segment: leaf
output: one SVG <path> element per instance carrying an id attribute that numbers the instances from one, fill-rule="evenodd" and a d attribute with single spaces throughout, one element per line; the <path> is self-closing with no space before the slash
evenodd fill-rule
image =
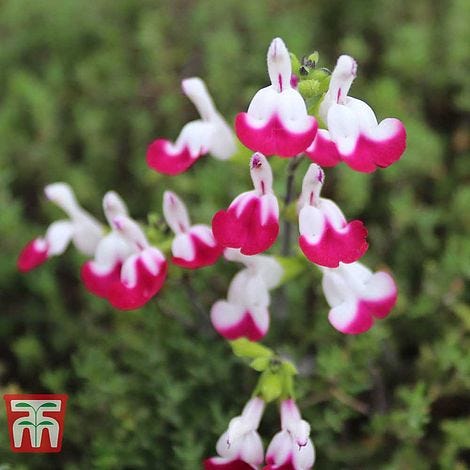
<path id="1" fill-rule="evenodd" d="M 21 425 L 30 425 L 34 426 L 34 423 L 24 420 L 26 421 L 22 421 L 17 424 Z"/>
<path id="2" fill-rule="evenodd" d="M 263 398 L 267 403 L 276 399 L 282 395 L 283 389 L 282 377 L 278 374 L 267 371 L 261 375 L 259 386 L 259 390 Z"/>
<path id="3" fill-rule="evenodd" d="M 15 405 L 17 407 L 28 407 L 33 408 L 33 406 L 27 403 L 22 402 Z"/>
<path id="4" fill-rule="evenodd" d="M 37 424 L 39 425 L 37 426 L 42 425 L 54 425 L 54 423 L 50 421 L 46 420 L 47 421 L 43 421 Z"/>
<path id="5" fill-rule="evenodd" d="M 245 338 L 241 338 L 230 342 L 232 349 L 234 353 L 237 357 L 242 357 L 254 359 L 261 357 L 269 358 L 273 356 L 273 351 L 270 349 L 258 343 L 250 341 Z"/>
<path id="6" fill-rule="evenodd" d="M 43 404 L 37 409 L 42 408 L 56 408 L 57 406 L 57 404 L 49 402 L 47 402 Z"/>
<path id="7" fill-rule="evenodd" d="M 250 363 L 250 367 L 257 371 L 262 372 L 268 368 L 270 362 L 270 358 L 268 357 L 258 357 Z"/>
<path id="8" fill-rule="evenodd" d="M 283 284 L 295 278 L 305 271 L 308 265 L 303 257 L 284 257 L 276 256 L 275 258 L 280 264 L 284 272 L 281 283 Z"/>

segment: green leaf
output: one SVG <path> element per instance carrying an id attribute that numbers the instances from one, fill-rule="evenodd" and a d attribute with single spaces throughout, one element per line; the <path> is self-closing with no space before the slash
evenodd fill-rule
<path id="1" fill-rule="evenodd" d="M 267 403 L 272 401 L 280 397 L 283 391 L 283 382 L 282 378 L 279 374 L 270 372 L 271 371 L 265 371 L 260 378 L 259 387 L 260 394 Z"/>
<path id="2" fill-rule="evenodd" d="M 270 349 L 258 343 L 250 341 L 245 338 L 241 338 L 230 342 L 232 349 L 234 353 L 237 357 L 242 357 L 254 359 L 261 357 L 269 358 L 273 356 L 273 351 Z"/>
<path id="3" fill-rule="evenodd" d="M 285 374 L 292 376 L 298 374 L 298 370 L 297 369 L 293 363 L 289 361 L 284 361 L 282 365 L 282 369 Z"/>
<path id="4" fill-rule="evenodd" d="M 50 421 L 46 420 L 47 421 L 43 421 L 37 424 L 39 425 L 37 426 L 42 425 L 54 425 L 54 423 Z"/>
<path id="5" fill-rule="evenodd" d="M 37 409 L 42 408 L 56 408 L 57 406 L 57 404 L 49 402 L 47 402 L 43 404 Z"/>
<path id="6" fill-rule="evenodd" d="M 282 267 L 284 272 L 281 283 L 283 284 L 297 277 L 307 269 L 308 265 L 305 261 L 305 258 L 295 257 L 286 257 L 276 256 L 275 259 L 279 262 Z"/>
<path id="7" fill-rule="evenodd" d="M 270 363 L 270 358 L 268 357 L 258 357 L 250 363 L 250 367 L 257 371 L 262 372 L 267 369 Z"/>
<path id="8" fill-rule="evenodd" d="M 30 425 L 34 426 L 34 423 L 24 420 L 26 421 L 22 421 L 17 424 L 21 425 Z"/>
<path id="9" fill-rule="evenodd" d="M 22 402 L 15 405 L 17 407 L 26 407 L 33 408 L 33 406 L 27 403 Z"/>

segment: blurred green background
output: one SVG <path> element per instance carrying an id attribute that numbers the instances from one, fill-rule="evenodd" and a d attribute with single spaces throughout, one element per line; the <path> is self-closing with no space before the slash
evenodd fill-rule
<path id="1" fill-rule="evenodd" d="M 180 79 L 197 74 L 205 79 L 221 112 L 231 121 L 237 112 L 245 110 L 253 93 L 268 82 L 264 56 L 272 37 L 283 36 L 290 50 L 300 56 L 319 49 L 322 66 L 333 67 L 337 56 L 344 51 L 359 60 L 359 75 L 350 93 L 369 102 L 380 119 L 391 116 L 401 118 L 408 130 L 408 148 L 401 161 L 372 175 L 357 174 L 342 165 L 328 171 L 324 194 L 335 199 L 349 218 L 361 218 L 369 228 L 370 249 L 363 260 L 373 268 L 387 267 L 395 274 L 400 292 L 398 304 L 388 319 L 380 322 L 368 333 L 358 337 L 343 336 L 330 327 L 318 273 L 313 267 L 287 285 L 288 311 L 275 293 L 272 326 L 265 342 L 292 358 L 299 367 L 299 404 L 312 429 L 319 469 L 465 469 L 470 463 L 470 309 L 468 305 L 470 203 L 469 132 L 470 89 L 469 48 L 470 1 L 464 0 L 293 1 L 193 0 L 5 0 L 0 3 L 0 307 L 0 375 L 2 392 L 64 392 L 70 394 L 62 454 L 55 455 L 14 454 L 10 452 L 4 410 L 0 414 L 0 461 L 2 469 L 198 469 L 204 456 L 214 455 L 216 439 L 247 399 L 258 377 L 231 354 L 229 346 L 214 333 L 207 319 L 209 305 L 225 295 L 229 280 L 238 267 L 224 262 L 183 277 L 173 269 L 163 291 L 144 310 L 127 313 L 118 312 L 85 291 L 77 274 L 84 258 L 72 250 L 29 275 L 18 274 L 15 265 L 20 248 L 63 214 L 46 202 L 41 190 L 48 182 L 65 181 L 73 186 L 82 205 L 102 219 L 101 198 L 108 189 L 117 190 L 129 204 L 133 216 L 144 221 L 149 211 L 159 213 L 164 189 L 173 189 L 187 200 L 194 221 L 205 222 L 248 185 L 247 166 L 204 158 L 185 174 L 171 179 L 154 174 L 145 166 L 145 148 L 156 136 L 176 137 L 183 124 L 197 116 L 191 104 L 180 92 Z M 267 443 L 280 426 L 274 405 L 269 408 L 260 429 Z M 276 166 L 277 188 L 284 186 L 281 162 Z M 308 164 L 304 161 L 298 173 L 296 189 Z"/>

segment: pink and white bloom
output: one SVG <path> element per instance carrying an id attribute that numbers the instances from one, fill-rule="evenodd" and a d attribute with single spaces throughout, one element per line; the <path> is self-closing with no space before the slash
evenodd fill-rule
<path id="1" fill-rule="evenodd" d="M 115 307 L 122 310 L 136 309 L 143 306 L 159 291 L 163 284 L 167 273 L 167 263 L 162 253 L 156 248 L 150 245 L 142 230 L 137 223 L 128 217 L 124 206 L 112 205 L 112 201 L 116 203 L 115 192 L 111 197 L 108 193 L 104 201 L 105 211 L 113 231 L 103 239 L 97 247 L 94 260 L 85 263 L 81 271 L 81 277 L 86 287 L 94 294 L 107 299 Z"/>
<path id="2" fill-rule="evenodd" d="M 163 198 L 163 213 L 168 224 L 176 236 L 173 241 L 171 249 L 173 255 L 172 262 L 185 268 L 194 269 L 214 264 L 222 254 L 223 249 L 214 238 L 211 227 L 204 224 L 191 225 L 186 206 L 180 198 L 174 193 L 170 191 L 165 191 Z"/>
<path id="3" fill-rule="evenodd" d="M 266 465 L 263 470 L 308 470 L 312 468 L 315 460 L 315 450 L 312 442 L 310 438 L 310 425 L 302 418 L 293 398 L 282 401 L 280 410 L 281 416 L 281 431 L 275 435 L 268 447 L 266 455 Z"/>
<path id="4" fill-rule="evenodd" d="M 406 148 L 406 131 L 402 122 L 394 118 L 387 118 L 379 123 L 372 109 L 363 101 L 348 96 L 349 90 L 356 75 L 357 66 L 355 60 L 349 56 L 341 55 L 331 77 L 329 88 L 320 106 L 320 116 L 327 125 L 327 129 L 319 129 L 315 139 L 306 151 L 307 155 L 315 162 L 323 166 L 334 166 L 342 160 L 354 170 L 367 173 L 372 172 L 378 167 L 383 168 L 387 167 L 399 159 Z"/>
<path id="5" fill-rule="evenodd" d="M 333 327 L 345 334 L 358 334 L 368 331 L 372 326 L 375 319 L 381 319 L 386 317 L 394 306 L 397 299 L 397 288 L 393 277 L 386 272 L 381 271 L 374 273 L 361 263 L 356 262 L 351 264 L 341 264 L 337 269 L 323 269 L 323 277 L 322 286 L 325 297 L 331 308 L 328 318 Z"/>
<path id="6" fill-rule="evenodd" d="M 243 263 L 246 267 L 235 275 L 230 284 L 226 300 L 219 300 L 211 307 L 211 321 L 217 332 L 229 340 L 245 337 L 252 341 L 257 341 L 264 337 L 268 330 L 270 321 L 269 311 L 270 299 L 269 290 L 273 289 L 280 284 L 283 274 L 283 270 L 279 263 L 273 257 L 264 255 L 245 256 L 238 250 L 226 249 L 224 253 L 225 258 L 229 260 Z"/>
<path id="7" fill-rule="evenodd" d="M 324 172 L 317 164 L 311 164 L 303 180 L 302 192 L 298 203 L 299 211 L 299 229 L 300 233 L 299 242 L 300 247 L 307 258 L 314 263 L 323 266 L 332 268 L 338 266 L 340 262 L 345 263 L 351 263 L 358 260 L 368 250 L 367 235 L 367 230 L 362 222 L 358 220 L 354 220 L 348 223 L 341 210 L 332 200 L 320 197 L 320 193 L 324 182 Z"/>
<path id="8" fill-rule="evenodd" d="M 312 143 L 317 131 L 317 123 L 314 117 L 308 115 L 305 103 L 299 92 L 291 86 L 291 62 L 288 50 L 281 38 L 275 38 L 268 49 L 267 64 L 271 85 L 258 91 L 253 98 L 246 113 L 239 113 L 236 118 L 235 125 L 237 135 L 243 144 L 251 150 L 260 152 L 268 156 L 277 155 L 284 157 L 292 157 L 304 151 Z"/>
<path id="9" fill-rule="evenodd" d="M 260 397 L 255 397 L 248 401 L 243 410 L 241 415 L 234 418 L 230 421 L 228 428 L 220 437 L 216 445 L 216 448 L 218 456 L 207 459 L 204 463 L 205 470 L 248 470 L 257 469 L 264 459 L 263 445 L 260 437 L 257 431 L 265 407 L 265 403 Z"/>
<path id="10" fill-rule="evenodd" d="M 88 256 L 93 255 L 95 249 L 103 235 L 103 229 L 100 223 L 90 214 L 80 207 L 70 186 L 65 183 L 54 183 L 45 187 L 45 196 L 59 207 L 67 214 L 68 218 L 54 222 L 48 228 L 44 237 L 39 237 L 29 242 L 20 253 L 17 263 L 18 269 L 22 272 L 27 272 L 42 264 L 51 257 L 62 254 L 71 242 L 79 251 Z"/>
<path id="11" fill-rule="evenodd" d="M 236 143 L 234 134 L 226 122 L 215 107 L 212 99 L 203 81 L 199 78 L 193 77 L 182 81 L 182 92 L 193 102 L 202 119 L 191 121 L 184 126 L 175 142 L 160 138 L 151 143 L 147 151 L 147 164 L 157 172 L 169 175 L 176 175 L 185 171 L 203 155 L 209 153 L 218 159 L 225 160 L 231 157 L 236 151 Z"/>
<path id="12" fill-rule="evenodd" d="M 272 170 L 265 156 L 260 153 L 256 153 L 251 157 L 250 168 L 251 176 L 255 189 L 241 194 L 234 199 L 226 211 L 222 210 L 214 215 L 212 222 L 213 234 L 221 246 L 233 248 L 239 248 L 244 255 L 254 255 L 262 252 L 270 248 L 277 238 L 279 231 L 279 209 L 277 200 L 272 190 Z"/>

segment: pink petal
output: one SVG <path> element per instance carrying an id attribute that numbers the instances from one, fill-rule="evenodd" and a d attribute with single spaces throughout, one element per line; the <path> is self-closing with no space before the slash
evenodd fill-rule
<path id="1" fill-rule="evenodd" d="M 126 286 L 121 279 L 110 286 L 108 297 L 109 302 L 115 307 L 124 310 L 130 310 L 139 308 L 146 304 L 161 288 L 165 280 L 167 272 L 167 264 L 164 260 L 159 263 L 156 274 L 151 273 L 141 257 L 138 257 L 135 263 L 136 279 L 135 285 L 131 286 Z"/>
<path id="2" fill-rule="evenodd" d="M 232 460 L 224 458 L 216 457 L 215 457 L 204 460 L 204 469 L 207 470 L 251 470 L 256 469 L 256 466 L 247 463 L 240 459 Z"/>
<path id="3" fill-rule="evenodd" d="M 240 113 L 236 116 L 235 127 L 237 135 L 243 144 L 250 149 L 254 151 L 258 151 L 268 156 L 277 155 L 283 157 L 292 157 L 304 151 L 312 142 L 315 137 L 317 130 L 317 122 L 313 117 L 307 116 L 309 124 L 306 130 L 298 133 L 288 129 L 283 123 L 281 119 L 275 114 L 271 117 L 267 123 L 261 127 L 253 126 L 250 122 L 250 116 L 246 113 Z"/>
<path id="4" fill-rule="evenodd" d="M 48 258 L 48 249 L 47 244 L 44 240 L 40 239 L 34 239 L 27 244 L 23 249 L 20 254 L 17 261 L 17 267 L 19 271 L 24 273 L 32 270 L 45 262 Z"/>
<path id="5" fill-rule="evenodd" d="M 122 264 L 121 262 L 116 263 L 110 271 L 102 273 L 93 268 L 93 261 L 88 261 L 81 267 L 81 278 L 87 289 L 93 294 L 103 298 L 107 298 L 111 288 L 115 283 L 119 283 Z"/>
<path id="6" fill-rule="evenodd" d="M 196 269 L 214 264 L 222 254 L 224 248 L 217 243 L 212 246 L 207 244 L 203 240 L 193 233 L 189 233 L 189 237 L 191 241 L 195 255 L 190 261 L 182 258 L 173 256 L 172 261 L 175 264 L 184 268 L 191 269 Z"/>
<path id="7" fill-rule="evenodd" d="M 231 304 L 225 301 L 218 301 L 213 306 L 211 310 L 211 320 L 214 327 L 219 334 L 230 340 L 245 337 L 252 341 L 257 341 L 264 337 L 268 330 L 269 326 L 269 313 L 267 307 L 247 307 L 240 305 Z"/>
<path id="8" fill-rule="evenodd" d="M 214 236 L 220 245 L 224 247 L 236 248 L 240 248 L 242 254 L 249 255 L 253 255 L 258 254 L 270 248 L 277 238 L 279 231 L 279 226 L 278 219 L 274 213 L 268 214 L 262 214 L 261 200 L 257 197 L 253 197 L 245 204 L 241 210 L 237 205 L 232 205 L 225 211 L 220 211 L 215 214 L 212 221 L 212 227 Z M 263 224 L 263 218 L 267 219 Z"/>
<path id="9" fill-rule="evenodd" d="M 338 151 L 335 143 L 331 139 L 329 132 L 324 129 L 319 129 L 314 140 L 310 146 L 305 150 L 305 154 L 314 162 L 325 167 L 332 167 L 341 162 L 341 156 Z"/>
<path id="10" fill-rule="evenodd" d="M 182 150 L 176 154 L 169 151 L 169 146 L 172 145 L 170 141 L 163 139 L 158 139 L 151 143 L 147 150 L 147 163 L 149 167 L 160 173 L 171 175 L 176 175 L 185 171 L 197 161 L 197 159 L 205 152 L 202 152 L 194 157 L 192 156 L 187 146 L 184 146 Z"/>
<path id="11" fill-rule="evenodd" d="M 366 240 L 367 234 L 367 230 L 362 222 L 358 220 L 354 220 L 345 225 L 341 230 L 336 230 L 327 218 L 323 227 L 323 234 L 313 243 L 311 237 L 303 235 L 299 236 L 299 245 L 306 257 L 315 264 L 331 268 L 338 267 L 339 262 L 347 263 L 351 263 L 359 259 L 368 250 L 368 244 Z"/>

